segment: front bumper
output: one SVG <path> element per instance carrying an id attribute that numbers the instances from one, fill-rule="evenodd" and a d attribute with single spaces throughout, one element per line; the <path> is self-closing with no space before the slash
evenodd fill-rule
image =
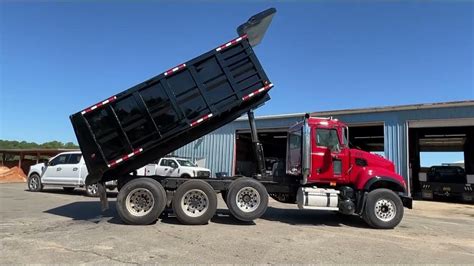
<path id="1" fill-rule="evenodd" d="M 211 174 L 209 171 L 197 171 L 196 173 L 196 177 L 199 178 L 210 178 Z"/>
<path id="2" fill-rule="evenodd" d="M 117 180 L 111 180 L 113 181 L 109 181 L 105 182 L 105 186 L 108 188 L 113 188 L 117 187 Z"/>
<path id="3" fill-rule="evenodd" d="M 412 209 L 413 207 L 413 199 L 410 197 L 404 195 L 400 195 L 401 201 L 402 199 L 403 206 L 409 209 Z"/>

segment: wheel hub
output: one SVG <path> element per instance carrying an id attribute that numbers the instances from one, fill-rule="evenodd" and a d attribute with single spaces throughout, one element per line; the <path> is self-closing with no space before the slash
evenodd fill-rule
<path id="1" fill-rule="evenodd" d="M 152 192 L 145 188 L 138 188 L 133 190 L 127 195 L 126 202 L 126 208 L 132 215 L 137 216 L 143 216 L 147 214 L 151 211 L 154 206 L 154 198 Z"/>
<path id="2" fill-rule="evenodd" d="M 244 187 L 237 192 L 236 199 L 237 206 L 241 211 L 246 212 L 252 212 L 256 210 L 259 206 L 261 201 L 259 192 L 254 188 L 252 187 Z"/>
<path id="3" fill-rule="evenodd" d="M 184 212 L 189 216 L 196 217 L 203 215 L 208 208 L 208 202 L 209 200 L 206 194 L 201 190 L 197 189 L 194 189 L 189 191 L 184 195 L 183 196 L 181 202 L 181 207 Z"/>
<path id="4" fill-rule="evenodd" d="M 396 213 L 396 209 L 395 204 L 392 200 L 386 199 L 380 199 L 376 202 L 375 207 L 375 214 L 377 218 L 381 220 L 386 222 L 390 221 L 395 217 Z"/>
<path id="5" fill-rule="evenodd" d="M 31 178 L 30 182 L 30 186 L 34 189 L 36 189 L 38 185 L 38 182 L 37 177 L 32 177 L 34 178 Z"/>

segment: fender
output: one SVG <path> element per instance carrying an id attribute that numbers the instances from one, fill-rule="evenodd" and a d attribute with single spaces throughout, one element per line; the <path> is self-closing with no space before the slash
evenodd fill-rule
<path id="1" fill-rule="evenodd" d="M 404 178 L 392 171 L 383 168 L 375 167 L 364 167 L 357 175 L 355 182 L 355 187 L 359 190 L 367 190 L 374 184 L 381 181 L 388 182 L 397 186 L 401 188 L 404 194 L 406 191 L 406 184 Z"/>
<path id="2" fill-rule="evenodd" d="M 364 190 L 367 191 L 369 191 L 371 186 L 378 182 L 386 182 L 393 185 L 394 186 L 399 187 L 400 192 L 404 192 L 402 193 L 406 194 L 406 186 L 397 180 L 390 177 L 378 176 L 377 176 L 368 180 L 364 186 Z"/>

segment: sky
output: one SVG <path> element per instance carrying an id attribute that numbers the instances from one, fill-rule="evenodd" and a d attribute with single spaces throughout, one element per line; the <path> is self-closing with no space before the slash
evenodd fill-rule
<path id="1" fill-rule="evenodd" d="M 278 11 L 263 41 L 255 50 L 274 87 L 270 93 L 273 99 L 256 111 L 257 115 L 279 114 L 407 104 L 469 100 L 474 99 L 474 15 L 474 1 L 375 1 L 350 2 L 346 1 L 258 2 L 162 2 L 92 1 L 63 3 L 44 1 L 37 2 L 0 2 L 0 139 L 42 142 L 54 140 L 77 143 L 69 118 L 74 113 L 216 47 L 237 36 L 235 29 L 252 15 L 269 7 L 275 7 Z"/>

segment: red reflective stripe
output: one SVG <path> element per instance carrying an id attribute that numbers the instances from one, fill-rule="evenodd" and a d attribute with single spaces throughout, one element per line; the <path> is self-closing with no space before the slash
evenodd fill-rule
<path id="1" fill-rule="evenodd" d="M 206 115 L 191 123 L 190 126 L 192 127 L 212 117 L 214 115 L 211 113 L 207 115 Z"/>
<path id="2" fill-rule="evenodd" d="M 217 48 L 216 47 L 216 51 L 218 51 L 218 52 L 226 48 L 236 44 L 241 41 L 247 38 L 247 34 L 243 35 L 228 42 L 222 45 Z"/>
<path id="3" fill-rule="evenodd" d="M 247 100 L 256 95 L 261 93 L 262 92 L 266 90 L 268 90 L 273 87 L 273 84 L 271 83 L 267 85 L 247 95 L 243 97 L 242 98 L 243 101 Z"/>
<path id="4" fill-rule="evenodd" d="M 183 63 L 183 64 L 177 66 L 168 70 L 165 72 L 164 73 L 165 76 L 167 76 L 176 72 L 186 67 L 186 64 Z"/>
<path id="5" fill-rule="evenodd" d="M 114 166 L 122 162 L 123 161 L 127 160 L 137 154 L 143 151 L 143 149 L 141 148 L 135 150 L 131 153 L 123 156 L 119 159 L 109 162 L 108 165 L 109 168 Z"/>
<path id="6" fill-rule="evenodd" d="M 82 111 L 81 114 L 85 114 L 86 113 L 94 110 L 115 100 L 116 100 L 117 97 L 115 96 L 113 96 L 109 98 L 90 107 Z"/>

